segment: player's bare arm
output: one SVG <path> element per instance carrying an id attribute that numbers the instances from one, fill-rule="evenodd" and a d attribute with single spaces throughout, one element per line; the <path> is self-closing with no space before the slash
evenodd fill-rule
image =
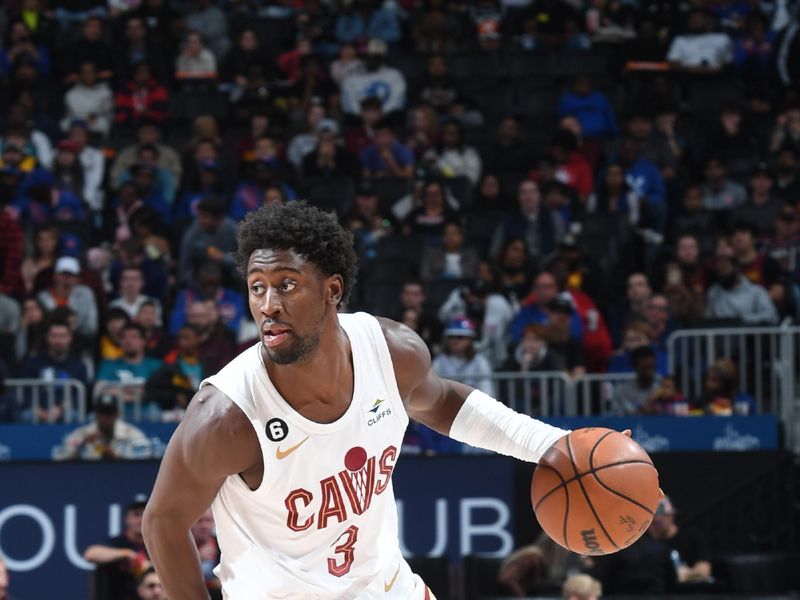
<path id="1" fill-rule="evenodd" d="M 467 385 L 439 377 L 432 369 L 429 351 L 417 334 L 404 325 L 387 319 L 380 319 L 394 366 L 399 391 L 409 416 L 438 432 L 465 443 L 530 462 L 536 462 L 552 444 L 569 432 L 517 413 L 491 397 Z"/>
<path id="2" fill-rule="evenodd" d="M 165 453 L 153 491 L 144 514 L 143 530 L 146 546 L 170 600 L 208 600 L 208 595 L 203 579 L 199 557 L 189 529 L 211 503 L 228 475 L 240 473 L 249 486 L 256 487 L 260 484 L 263 468 L 258 441 L 250 423 L 242 410 L 216 388 L 207 386 L 197 393 L 191 403 L 183 420 L 172 437 Z"/>

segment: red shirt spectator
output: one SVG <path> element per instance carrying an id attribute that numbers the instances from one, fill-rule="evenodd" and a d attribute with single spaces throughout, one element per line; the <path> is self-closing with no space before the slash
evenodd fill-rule
<path id="1" fill-rule="evenodd" d="M 158 83 L 152 76 L 150 68 L 146 63 L 141 63 L 135 67 L 133 80 L 124 83 L 121 90 L 116 94 L 115 100 L 116 112 L 115 119 L 118 124 L 136 126 L 142 121 L 147 120 L 159 122 L 164 121 L 168 116 L 167 112 L 168 94 L 166 88 Z"/>

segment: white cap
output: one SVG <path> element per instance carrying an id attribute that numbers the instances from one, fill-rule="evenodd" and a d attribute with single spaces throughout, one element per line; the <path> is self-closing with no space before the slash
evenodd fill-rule
<path id="1" fill-rule="evenodd" d="M 56 261 L 55 268 L 55 273 L 70 273 L 75 275 L 79 275 L 81 270 L 79 261 L 76 258 L 68 256 L 62 256 Z"/>

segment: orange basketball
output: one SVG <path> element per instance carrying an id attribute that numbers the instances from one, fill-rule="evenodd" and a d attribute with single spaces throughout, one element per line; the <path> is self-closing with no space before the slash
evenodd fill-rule
<path id="1" fill-rule="evenodd" d="M 586 555 L 610 554 L 631 545 L 648 529 L 660 499 L 658 474 L 649 456 L 635 441 L 623 434 L 606 428 L 587 428 L 574 431 L 556 442 L 543 456 L 534 472 L 531 488 L 531 499 L 538 521 L 546 533 L 555 541 L 570 551 Z"/>

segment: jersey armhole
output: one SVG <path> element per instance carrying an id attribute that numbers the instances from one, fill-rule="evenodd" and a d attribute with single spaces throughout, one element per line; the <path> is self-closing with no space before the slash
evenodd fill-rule
<path id="1" fill-rule="evenodd" d="M 405 406 L 397 382 L 393 363 L 386 339 L 379 321 L 373 315 L 368 315 L 370 329 L 384 381 L 390 392 L 394 393 L 392 400 L 393 405 L 397 404 L 396 409 L 396 413 L 401 422 L 405 421 L 407 426 L 408 417 L 405 411 Z"/>

